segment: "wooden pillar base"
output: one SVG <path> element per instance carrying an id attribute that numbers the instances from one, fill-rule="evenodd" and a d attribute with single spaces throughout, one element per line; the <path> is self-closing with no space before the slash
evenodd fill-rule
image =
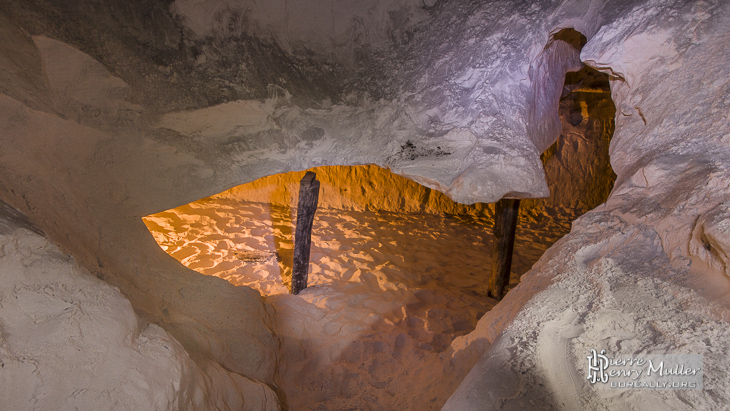
<path id="1" fill-rule="evenodd" d="M 308 171 L 302 179 L 300 183 L 300 189 L 297 213 L 297 222 L 296 227 L 291 290 L 291 294 L 297 294 L 307 287 L 309 263 L 311 243 L 311 232 L 315 213 L 317 208 L 320 183 L 316 178 L 315 172 Z"/>
<path id="2" fill-rule="evenodd" d="M 520 200 L 510 199 L 501 199 L 496 203 L 495 212 L 494 235 L 495 239 L 492 255 L 492 272 L 489 280 L 488 295 L 501 301 L 505 293 L 505 289 L 509 282 L 510 277 L 516 227 Z"/>

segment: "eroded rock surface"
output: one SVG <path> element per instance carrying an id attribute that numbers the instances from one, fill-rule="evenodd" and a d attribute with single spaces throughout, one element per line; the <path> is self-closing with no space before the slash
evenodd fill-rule
<path id="1" fill-rule="evenodd" d="M 72 256 L 65 254 L 19 213 L 4 203 L 0 203 L 0 269 L 4 275 L 0 286 L 0 364 L 2 368 L 2 407 L 9 409 L 96 409 L 106 407 L 123 410 L 204 409 L 220 409 L 231 408 L 251 410 L 278 409 L 278 398 L 265 384 L 252 381 L 222 368 L 216 363 L 203 359 L 194 362 L 178 341 L 160 327 L 142 320 L 136 316 L 129 301 L 117 289 L 91 275 L 86 269 L 79 267 Z"/>
<path id="2" fill-rule="evenodd" d="M 606 23 L 587 43 L 581 55 L 582 60 L 612 75 L 612 96 L 617 108 L 616 131 L 611 143 L 611 163 L 619 178 L 607 203 L 574 222 L 572 233 L 557 243 L 498 307 L 483 318 L 472 338 L 481 335 L 494 343 L 445 406 L 447 410 L 483 409 L 483 404 L 496 401 L 502 409 L 522 409 L 539 404 L 545 409 L 607 409 L 633 407 L 657 409 L 693 407 L 705 409 L 722 408 L 730 393 L 719 377 L 729 349 L 725 337 L 730 284 L 724 272 L 725 213 L 728 191 L 727 137 L 728 67 L 722 62 L 730 44 L 726 36 L 730 21 L 730 10 L 724 2 L 665 2 L 637 5 L 633 11 Z M 704 390 L 630 391 L 616 397 L 611 390 L 592 389 L 585 380 L 585 354 L 593 347 L 605 347 L 610 351 L 645 355 L 653 353 L 701 353 L 704 357 Z M 573 359 L 573 365 L 555 363 L 556 356 Z M 496 388 L 484 391 L 485 384 Z"/>

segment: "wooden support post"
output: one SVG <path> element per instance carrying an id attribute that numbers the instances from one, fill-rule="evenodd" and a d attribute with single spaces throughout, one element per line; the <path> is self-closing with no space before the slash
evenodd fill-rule
<path id="1" fill-rule="evenodd" d="M 297 294 L 307 287 L 311 240 L 311 232 L 315 213 L 317 208 L 320 183 L 316 178 L 315 172 L 308 171 L 302 179 L 300 183 L 300 189 L 297 213 L 292 279 L 291 290 L 291 294 Z"/>
<path id="2" fill-rule="evenodd" d="M 494 242 L 494 246 L 492 254 L 492 272 L 489 282 L 488 295 L 501 301 L 505 293 L 505 289 L 509 282 L 513 252 L 514 241 L 520 200 L 510 199 L 501 199 L 495 204 Z"/>

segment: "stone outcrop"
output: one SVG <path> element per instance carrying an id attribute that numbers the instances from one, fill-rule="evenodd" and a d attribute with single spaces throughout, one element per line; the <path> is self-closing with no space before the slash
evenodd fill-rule
<path id="1" fill-rule="evenodd" d="M 0 361 L 4 375 L 2 391 L 3 407 L 10 409 L 95 409 L 101 407 L 129 410 L 152 409 L 221 409 L 230 408 L 251 410 L 278 409 L 278 398 L 265 384 L 251 381 L 207 359 L 193 360 L 177 340 L 160 327 L 142 320 L 136 316 L 130 303 L 116 288 L 96 278 L 53 244 L 24 216 L 4 203 L 0 203 L 0 269 L 3 273 L 3 280 L 0 284 L 0 302 L 2 306 Z"/>
<path id="2" fill-rule="evenodd" d="M 555 245 L 498 308 L 485 315 L 472 338 L 485 337 L 493 344 L 443 408 L 448 410 L 483 409 L 483 404 L 498 401 L 503 409 L 522 409 L 540 401 L 545 409 L 613 409 L 645 404 L 648 409 L 682 407 L 686 404 L 705 409 L 719 408 L 730 393 L 718 379 L 729 346 L 720 342 L 726 332 L 728 280 L 724 273 L 723 209 L 727 199 L 728 166 L 721 158 L 727 158 L 727 118 L 728 68 L 722 61 L 730 45 L 726 39 L 730 11 L 724 3 L 665 2 L 637 7 L 604 23 L 596 34 L 587 33 L 588 41 L 580 56 L 583 61 L 612 75 L 611 90 L 617 111 L 616 131 L 611 144 L 611 163 L 619 178 L 606 204 L 575 221 L 572 232 Z M 586 386 L 584 352 L 598 346 L 631 353 L 701 353 L 704 357 L 704 390 L 680 394 L 672 390 L 651 392 L 636 390 L 620 397 Z M 555 356 L 573 358 L 576 362 L 567 367 L 554 361 Z"/>

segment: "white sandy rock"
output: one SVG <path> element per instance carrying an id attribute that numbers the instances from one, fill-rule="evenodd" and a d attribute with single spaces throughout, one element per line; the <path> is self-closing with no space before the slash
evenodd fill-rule
<path id="1" fill-rule="evenodd" d="M 727 29 L 730 22 L 730 7 L 724 3 L 691 3 L 666 1 L 641 6 L 607 23 L 588 42 L 581 55 L 584 61 L 614 76 L 611 86 L 617 109 L 616 132 L 611 144 L 611 162 L 619 177 L 608 203 L 573 223 L 573 232 L 556 244 L 499 306 L 483 317 L 472 338 L 488 338 L 493 344 L 443 408 L 447 410 L 484 409 L 485 403 L 501 409 L 524 409 L 539 404 L 542 409 L 612 409 L 616 408 L 661 409 L 679 408 L 722 409 L 730 398 L 730 393 L 723 381 L 728 355 L 727 335 L 730 282 L 724 273 L 725 227 L 729 172 L 727 143 L 727 99 L 729 67 L 723 60 L 728 52 Z M 635 356 L 656 353 L 692 353 L 704 355 L 704 390 L 618 391 L 595 389 L 585 379 L 586 356 L 592 347 Z M 492 390 L 483 388 L 494 381 L 511 381 Z M 555 358 L 567 358 L 568 364 L 555 362 Z"/>
<path id="2" fill-rule="evenodd" d="M 264 403 L 276 408 L 275 395 L 265 383 L 274 383 L 276 341 L 267 325 L 267 315 L 259 294 L 251 289 L 236 288 L 221 280 L 200 278 L 165 255 L 149 236 L 136 211 L 141 198 L 156 198 L 154 180 L 192 171 L 206 179 L 211 174 L 190 156 L 176 153 L 142 137 L 126 127 L 137 120 L 134 112 L 130 119 L 108 114 L 130 109 L 123 83 L 86 55 L 52 40 L 36 38 L 42 49 L 44 71 L 58 74 L 53 87 L 61 110 L 98 110 L 96 116 L 64 118 L 53 111 L 38 111 L 7 95 L 0 96 L 3 149 L 0 154 L 3 171 L 2 196 L 17 205 L 25 203 L 24 211 L 82 265 L 97 277 L 122 288 L 130 315 L 132 305 L 143 320 L 164 328 L 170 341 L 178 341 L 177 365 L 183 391 L 187 383 L 197 389 L 178 403 L 206 408 L 214 401 L 251 404 Z M 79 83 L 108 85 L 106 91 L 121 91 L 120 95 L 100 93 L 92 87 L 76 88 Z M 209 301 L 215 301 L 238 315 L 225 315 Z M 43 382 L 50 391 L 62 379 L 50 378 Z M 228 380 L 221 394 L 215 391 L 218 379 Z M 139 164 L 151 165 L 160 169 L 152 172 Z M 28 357 L 45 355 L 42 347 Z M 40 61 L 30 59 L 30 73 Z M 127 335 L 122 323 L 116 335 Z M 117 371 L 134 374 L 134 367 Z M 103 406 L 96 403 L 85 408 L 97 409 Z M 69 364 L 84 361 L 69 357 Z M 0 61 L 10 64 L 19 60 L 6 59 Z M 211 363 L 217 363 L 227 371 L 222 371 Z M 181 166 L 186 172 L 172 172 Z M 21 75 L 16 71 L 8 71 L 12 75 Z M 143 355 L 137 361 L 144 364 Z"/>
<path id="3" fill-rule="evenodd" d="M 229 407 L 250 410 L 279 410 L 277 398 L 268 387 L 224 370 L 217 364 L 207 361 L 203 373 L 176 340 L 161 328 L 138 319 L 129 302 L 117 289 L 92 276 L 45 238 L 29 230 L 32 226 L 17 224 L 3 213 L 0 237 L 0 269 L 3 273 L 3 280 L 0 284 L 0 361 L 3 381 L 0 395 L 4 409 L 48 409 L 191 410 L 223 409 Z"/>

